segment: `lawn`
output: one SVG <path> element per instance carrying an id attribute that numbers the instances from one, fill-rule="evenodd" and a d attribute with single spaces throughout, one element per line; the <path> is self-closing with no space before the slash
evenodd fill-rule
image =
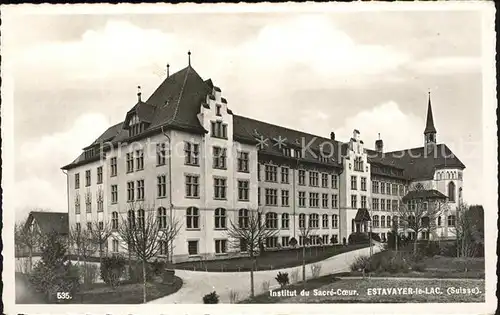
<path id="1" fill-rule="evenodd" d="M 190 261 L 175 264 L 174 269 L 194 270 L 213 272 L 229 272 L 250 271 L 252 263 L 249 257 L 238 257 L 236 258 L 224 259 L 205 261 Z M 256 262 L 256 270 L 272 270 L 300 266 L 302 263 L 302 248 L 291 249 L 265 252 L 263 255 L 257 257 Z M 350 245 L 346 246 L 340 245 L 317 247 L 310 247 L 306 248 L 306 253 L 305 258 L 306 264 L 317 262 L 342 253 L 366 247 L 369 245 L 360 243 L 359 245 Z"/>
<path id="2" fill-rule="evenodd" d="M 81 290 L 69 300 L 61 300 L 61 303 L 86 304 L 136 304 L 143 303 L 143 288 L 141 283 L 132 283 L 125 281 L 117 288 L 113 289 L 104 283 L 96 283 L 88 285 L 82 285 Z M 30 288 L 29 283 L 25 275 L 16 273 L 16 304 L 46 304 L 45 295 L 35 292 Z M 183 281 L 178 277 L 174 277 L 173 284 L 166 284 L 154 282 L 148 283 L 147 290 L 147 302 L 176 292 L 182 287 Z"/>
<path id="3" fill-rule="evenodd" d="M 262 294 L 252 299 L 250 298 L 239 303 L 359 303 L 443 303 L 466 302 L 485 302 L 484 287 L 484 281 L 480 280 L 464 279 L 456 281 L 443 279 L 421 280 L 383 279 L 372 278 L 360 279 L 340 279 L 333 275 L 329 275 L 310 280 L 305 284 L 305 291 L 309 292 L 309 296 L 304 296 L 299 293 L 304 289 L 301 283 L 291 285 L 286 287 L 289 293 L 295 292 L 297 296 L 289 297 L 281 297 L 273 296 L 269 293 Z M 400 288 L 399 294 L 386 294 L 382 291 L 377 292 L 374 288 L 387 289 Z M 452 288 L 463 288 L 473 292 L 458 293 L 452 292 Z M 275 292 L 281 290 L 276 288 Z"/>

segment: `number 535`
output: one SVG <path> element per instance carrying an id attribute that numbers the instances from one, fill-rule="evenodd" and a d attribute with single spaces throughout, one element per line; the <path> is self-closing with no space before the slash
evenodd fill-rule
<path id="1" fill-rule="evenodd" d="M 56 295 L 57 299 L 70 299 L 72 298 L 69 292 L 57 292 Z"/>

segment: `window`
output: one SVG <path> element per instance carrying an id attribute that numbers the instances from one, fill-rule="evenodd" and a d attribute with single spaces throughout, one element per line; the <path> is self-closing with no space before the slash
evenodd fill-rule
<path id="1" fill-rule="evenodd" d="M 102 184 L 103 180 L 103 167 L 101 166 L 100 165 L 97 169 L 97 184 Z"/>
<path id="2" fill-rule="evenodd" d="M 81 209 L 80 208 L 80 195 L 75 195 L 75 214 L 80 214 Z"/>
<path id="3" fill-rule="evenodd" d="M 380 219 L 380 224 L 381 228 L 385 228 L 385 217 L 383 214 Z"/>
<path id="4" fill-rule="evenodd" d="M 337 214 L 333 214 L 332 217 L 332 227 L 333 229 L 337 229 L 338 227 L 338 216 Z"/>
<path id="5" fill-rule="evenodd" d="M 164 143 L 160 143 L 156 145 L 156 158 L 157 166 L 164 165 L 166 164 L 166 144 Z"/>
<path id="6" fill-rule="evenodd" d="M 309 215 L 309 227 L 312 228 L 318 228 L 319 226 L 319 215 L 314 213 Z"/>
<path id="7" fill-rule="evenodd" d="M 110 160 L 110 177 L 117 176 L 117 159 L 116 157 L 112 157 Z"/>
<path id="8" fill-rule="evenodd" d="M 281 206 L 284 207 L 288 207 L 289 205 L 289 191 L 287 190 L 281 190 Z"/>
<path id="9" fill-rule="evenodd" d="M 329 240 L 327 239 L 329 239 L 328 235 L 322 235 L 322 244 L 327 245 L 325 244 L 329 244 Z"/>
<path id="10" fill-rule="evenodd" d="M 442 220 L 441 216 L 438 216 L 437 221 L 437 226 L 441 226 L 442 224 Z"/>
<path id="11" fill-rule="evenodd" d="M 238 152 L 238 171 L 241 172 L 249 172 L 249 153 L 247 152 Z"/>
<path id="12" fill-rule="evenodd" d="M 169 252 L 168 247 L 168 241 L 164 240 L 161 240 L 159 246 L 159 255 L 162 256 L 168 256 Z"/>
<path id="13" fill-rule="evenodd" d="M 399 225 L 399 218 L 398 216 L 394 216 L 392 222 L 393 222 L 393 226 L 394 224 L 397 228 Z"/>
<path id="14" fill-rule="evenodd" d="M 104 223 L 101 221 L 99 221 L 98 224 L 98 229 L 102 231 L 104 228 Z"/>
<path id="15" fill-rule="evenodd" d="M 134 182 L 127 182 L 127 201 L 129 202 L 134 201 Z"/>
<path id="16" fill-rule="evenodd" d="M 351 195 L 351 208 L 357 208 L 357 196 L 355 195 Z"/>
<path id="17" fill-rule="evenodd" d="M 188 255 L 192 256 L 194 255 L 198 255 L 198 241 L 196 240 L 194 241 L 188 241 Z"/>
<path id="18" fill-rule="evenodd" d="M 392 195 L 398 195 L 398 185 L 396 184 L 392 184 Z"/>
<path id="19" fill-rule="evenodd" d="M 91 222 L 87 222 L 86 224 L 87 228 L 88 231 L 92 231 L 92 223 Z"/>
<path id="20" fill-rule="evenodd" d="M 377 211 L 379 210 L 379 199 L 377 198 L 372 198 L 372 210 Z"/>
<path id="21" fill-rule="evenodd" d="M 285 183 L 288 184 L 289 182 L 289 170 L 291 170 L 287 167 L 281 167 L 281 183 Z"/>
<path id="22" fill-rule="evenodd" d="M 186 186 L 186 197 L 192 198 L 196 198 L 199 197 L 199 176 L 195 175 L 187 175 L 185 176 Z"/>
<path id="23" fill-rule="evenodd" d="M 322 187 L 324 188 L 328 188 L 328 174 L 324 173 L 322 173 L 322 178 L 321 183 L 322 181 Z"/>
<path id="24" fill-rule="evenodd" d="M 278 217 L 277 213 L 273 212 L 268 212 L 270 213 L 266 213 L 265 218 L 266 222 L 265 224 L 266 228 L 273 229 L 277 229 L 278 227 Z"/>
<path id="25" fill-rule="evenodd" d="M 199 144 L 192 143 L 188 142 L 185 142 L 184 146 L 185 160 L 185 164 L 187 165 L 191 165 L 195 166 L 199 165 Z"/>
<path id="26" fill-rule="evenodd" d="M 137 212 L 137 219 L 138 227 L 140 228 L 144 228 L 145 226 L 145 211 L 143 209 L 139 209 Z"/>
<path id="27" fill-rule="evenodd" d="M 367 209 L 365 208 L 367 208 L 367 197 L 365 196 L 361 196 L 361 208 Z"/>
<path id="28" fill-rule="evenodd" d="M 332 194 L 332 208 L 338 208 L 338 195 L 336 194 Z"/>
<path id="29" fill-rule="evenodd" d="M 221 240 L 215 240 L 215 253 L 217 254 L 221 254 L 226 253 L 227 249 L 227 240 L 223 239 Z"/>
<path id="30" fill-rule="evenodd" d="M 354 170 L 357 171 L 363 172 L 363 161 L 361 157 L 356 157 L 354 161 Z"/>
<path id="31" fill-rule="evenodd" d="M 319 174 L 318 172 L 310 171 L 309 174 L 309 186 L 318 187 L 319 185 Z"/>
<path id="32" fill-rule="evenodd" d="M 100 190 L 98 190 L 96 194 L 97 206 L 97 211 L 99 212 L 103 212 L 103 202 L 104 204 L 103 196 L 103 192 L 101 188 Z"/>
<path id="33" fill-rule="evenodd" d="M 112 250 L 114 253 L 118 253 L 118 250 L 119 244 L 118 240 L 114 239 L 112 241 Z"/>
<path id="34" fill-rule="evenodd" d="M 289 222 L 290 218 L 288 213 L 283 213 L 281 216 L 281 228 L 284 229 L 289 229 Z"/>
<path id="35" fill-rule="evenodd" d="M 391 183 L 386 183 L 386 193 L 387 195 L 391 195 Z"/>
<path id="36" fill-rule="evenodd" d="M 283 148 L 283 155 L 289 157 L 291 156 L 291 149 L 289 148 Z"/>
<path id="37" fill-rule="evenodd" d="M 379 226 L 379 217 L 378 215 L 374 215 L 373 218 L 373 226 L 374 228 L 378 228 Z"/>
<path id="38" fill-rule="evenodd" d="M 449 215 L 448 218 L 448 226 L 455 226 L 456 222 L 456 218 L 455 215 Z"/>
<path id="39" fill-rule="evenodd" d="M 215 229 L 226 229 L 226 210 L 223 208 L 216 208 L 215 211 L 214 216 L 215 214 Z"/>
<path id="40" fill-rule="evenodd" d="M 262 180 L 261 179 L 261 164 L 257 164 L 257 173 L 258 181 Z"/>
<path id="41" fill-rule="evenodd" d="M 307 243 L 308 243 L 305 237 L 303 236 L 299 236 L 299 246 L 305 246 L 306 244 Z"/>
<path id="42" fill-rule="evenodd" d="M 404 194 L 404 186 L 403 185 L 399 185 L 399 193 L 402 197 Z"/>
<path id="43" fill-rule="evenodd" d="M 380 209 L 381 211 L 385 211 L 385 199 L 380 199 Z"/>
<path id="44" fill-rule="evenodd" d="M 454 182 L 450 182 L 448 185 L 448 200 L 451 202 L 455 202 L 455 186 Z"/>
<path id="45" fill-rule="evenodd" d="M 243 201 L 248 201 L 249 199 L 249 181 L 245 180 L 238 180 L 238 200 Z"/>
<path id="46" fill-rule="evenodd" d="M 111 203 L 114 204 L 118 202 L 118 189 L 117 185 L 111 185 Z"/>
<path id="47" fill-rule="evenodd" d="M 138 180 L 137 183 L 137 200 L 144 200 L 144 180 Z"/>
<path id="48" fill-rule="evenodd" d="M 391 200 L 387 199 L 386 202 L 386 210 L 389 211 L 390 211 L 391 207 Z"/>
<path id="49" fill-rule="evenodd" d="M 77 173 L 75 175 L 75 189 L 79 189 L 80 187 L 80 175 L 81 174 Z"/>
<path id="50" fill-rule="evenodd" d="M 199 209 L 195 207 L 188 207 L 186 211 L 186 225 L 187 229 L 199 229 Z"/>
<path id="51" fill-rule="evenodd" d="M 357 176 L 351 176 L 351 190 L 357 190 Z"/>
<path id="52" fill-rule="evenodd" d="M 265 191 L 265 205 L 273 206 L 277 206 L 277 189 L 272 189 L 266 188 Z"/>
<path id="53" fill-rule="evenodd" d="M 305 192 L 299 191 L 299 207 L 305 207 L 306 205 L 306 194 Z"/>
<path id="54" fill-rule="evenodd" d="M 93 212 L 92 211 L 92 196 L 90 192 L 87 192 L 85 195 L 86 208 L 86 212 L 89 213 Z"/>
<path id="55" fill-rule="evenodd" d="M 299 228 L 305 228 L 306 226 L 306 218 L 305 214 L 299 214 Z"/>
<path id="56" fill-rule="evenodd" d="M 157 196 L 158 198 L 162 198 L 166 197 L 166 176 L 164 175 L 159 175 L 161 176 L 157 176 Z"/>
<path id="57" fill-rule="evenodd" d="M 281 240 L 282 240 L 281 244 L 283 247 L 287 247 L 291 246 L 289 244 L 290 237 L 288 236 L 282 236 Z"/>
<path id="58" fill-rule="evenodd" d="M 240 252 L 246 252 L 248 249 L 248 247 L 246 239 L 242 238 L 240 238 L 239 242 L 240 248 Z"/>
<path id="59" fill-rule="evenodd" d="M 398 200 L 392 200 L 392 211 L 397 211 L 398 209 Z"/>
<path id="60" fill-rule="evenodd" d="M 327 193 L 323 193 L 322 196 L 322 208 L 328 208 L 329 204 L 328 199 L 328 195 Z"/>
<path id="61" fill-rule="evenodd" d="M 366 191 L 367 190 L 366 187 L 366 179 L 365 177 L 361 177 L 361 189 L 362 191 Z"/>
<path id="62" fill-rule="evenodd" d="M 133 172 L 134 170 L 134 164 L 133 155 L 132 153 L 128 153 L 127 152 L 126 157 L 127 173 Z"/>
<path id="63" fill-rule="evenodd" d="M 386 218 L 386 225 L 389 229 L 391 226 L 391 218 L 392 217 L 388 216 Z"/>
<path id="64" fill-rule="evenodd" d="M 127 214 L 127 219 L 129 226 L 129 228 L 134 229 L 135 227 L 135 222 L 136 224 L 135 217 L 135 212 L 133 210 L 129 210 Z"/>
<path id="65" fill-rule="evenodd" d="M 331 177 L 332 185 L 332 189 L 337 189 L 338 185 L 337 187 L 337 176 L 336 174 L 332 174 L 332 179 Z"/>
<path id="66" fill-rule="evenodd" d="M 211 127 L 212 133 L 211 132 L 212 137 L 227 139 L 227 124 L 224 124 L 220 121 L 215 121 L 217 122 L 212 121 L 211 123 Z"/>
<path id="67" fill-rule="evenodd" d="M 226 192 L 227 188 L 226 183 L 226 178 L 216 177 L 214 179 L 214 199 L 220 199 L 218 200 L 226 199 Z"/>
<path id="68" fill-rule="evenodd" d="M 301 149 L 294 149 L 294 154 L 297 159 L 302 158 L 302 153 Z"/>
<path id="69" fill-rule="evenodd" d="M 329 219 L 327 214 L 323 214 L 322 217 L 322 228 L 328 228 L 328 225 Z"/>
<path id="70" fill-rule="evenodd" d="M 267 237 L 266 240 L 266 247 L 269 248 L 276 248 L 277 246 L 278 241 L 278 237 Z"/>
<path id="71" fill-rule="evenodd" d="M 299 170 L 298 178 L 299 182 L 299 185 L 305 185 L 305 181 L 306 171 L 304 170 Z"/>
<path id="72" fill-rule="evenodd" d="M 258 205 L 261 205 L 261 189 L 259 186 L 257 190 L 258 190 Z"/>
<path id="73" fill-rule="evenodd" d="M 379 182 L 377 181 L 372 181 L 372 193 L 379 193 Z"/>
<path id="74" fill-rule="evenodd" d="M 226 153 L 226 149 L 224 148 L 214 146 L 213 149 L 213 168 L 218 169 L 226 169 L 226 160 L 227 158 Z"/>
<path id="75" fill-rule="evenodd" d="M 381 194 L 385 194 L 385 184 L 384 182 L 380 182 L 380 192 Z"/>
<path id="76" fill-rule="evenodd" d="M 309 195 L 309 206 L 311 207 L 318 208 L 319 206 L 319 193 L 314 193 L 310 192 Z"/>
<path id="77" fill-rule="evenodd" d="M 240 209 L 238 212 L 238 224 L 240 228 L 248 228 L 249 224 L 249 210 L 247 209 Z"/>
<path id="78" fill-rule="evenodd" d="M 166 208 L 162 207 L 159 207 L 157 211 L 157 218 L 159 226 L 160 229 L 164 229 L 167 228 L 167 212 Z"/>
<path id="79" fill-rule="evenodd" d="M 90 170 L 86 170 L 86 187 L 87 187 L 91 185 L 91 172 Z"/>
<path id="80" fill-rule="evenodd" d="M 271 165 L 265 165 L 265 181 L 272 182 L 277 182 L 277 166 Z"/>

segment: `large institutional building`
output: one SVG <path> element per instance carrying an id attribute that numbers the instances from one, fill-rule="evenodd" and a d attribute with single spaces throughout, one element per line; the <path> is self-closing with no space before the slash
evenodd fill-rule
<path id="1" fill-rule="evenodd" d="M 159 256 L 171 254 L 174 260 L 209 259 L 237 254 L 238 250 L 230 246 L 226 231 L 232 222 L 237 223 L 255 211 L 261 212 L 268 227 L 279 230 L 277 236 L 264 241 L 267 248 L 287 247 L 293 237 L 302 245 L 301 228 L 310 227 L 313 244 L 343 242 L 353 232 L 366 230 L 369 219 L 372 231 L 385 238 L 398 214 L 398 210 L 413 185 L 422 184 L 427 195 L 445 200 L 447 208 L 437 218 L 432 232 L 421 231 L 420 238 L 453 238 L 456 210 L 462 199 L 464 165 L 445 144 L 437 144 L 437 132 L 434 126 L 430 98 L 422 147 L 384 153 L 382 140 L 376 140 L 375 150 L 368 149 L 359 132 L 354 129 L 352 138 L 344 142 L 337 140 L 333 131 L 327 138 L 236 115 L 231 111 L 220 89 L 209 79 L 203 80 L 189 63 L 187 67 L 167 77 L 145 102 L 139 91 L 137 103 L 126 113 L 124 121 L 109 128 L 77 158 L 63 168 L 67 173 L 69 220 L 70 227 L 87 228 L 95 222 L 109 222 L 114 229 L 132 208 L 136 217 L 144 216 L 144 209 L 155 212 L 161 222 L 172 216 L 181 223 L 181 230 L 171 246 L 163 246 Z M 111 252 L 122 251 L 117 235 L 109 239 L 108 247 Z"/>

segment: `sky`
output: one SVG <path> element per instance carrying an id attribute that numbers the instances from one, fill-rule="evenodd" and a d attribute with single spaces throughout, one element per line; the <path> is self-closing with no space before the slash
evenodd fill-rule
<path id="1" fill-rule="evenodd" d="M 66 178 L 60 168 L 70 162 L 108 127 L 122 121 L 137 99 L 137 85 L 141 86 L 144 100 L 162 82 L 167 62 L 172 74 L 188 65 L 187 51 L 191 50 L 191 65 L 205 79 L 211 78 L 221 89 L 230 109 L 237 114 L 327 137 L 334 131 L 338 140 L 348 141 L 354 129 L 358 129 L 366 145 L 372 149 L 379 133 L 387 151 L 422 146 L 428 95 L 430 90 L 438 142 L 447 144 L 466 166 L 464 177 L 464 198 L 467 203 L 482 203 L 482 77 L 481 14 L 476 11 L 392 11 L 365 12 L 201 14 L 71 15 L 20 15 L 3 23 L 10 31 L 2 33 L 2 54 L 11 67 L 15 84 L 14 99 L 15 199 L 16 218 L 24 216 L 34 207 L 55 211 L 67 211 Z"/>

